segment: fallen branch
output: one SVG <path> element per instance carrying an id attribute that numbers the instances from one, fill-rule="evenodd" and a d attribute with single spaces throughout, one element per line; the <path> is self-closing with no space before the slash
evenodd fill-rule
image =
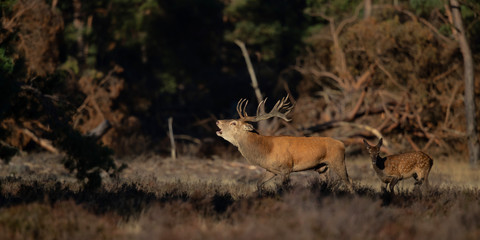
<path id="1" fill-rule="evenodd" d="M 354 116 L 353 119 L 349 119 L 346 117 L 342 119 L 337 119 L 329 121 L 319 124 L 303 129 L 302 130 L 303 133 L 308 135 L 314 132 L 319 132 L 327 130 L 333 128 L 337 126 L 336 123 L 341 122 L 350 122 L 358 118 L 367 114 L 377 114 L 385 112 L 383 106 L 376 106 L 362 111 L 358 111 Z M 387 102 L 388 105 L 394 104 L 397 102 L 393 101 L 391 102 Z"/>
<path id="2" fill-rule="evenodd" d="M 448 121 L 450 113 L 450 109 L 453 102 L 456 96 L 461 84 L 459 83 L 457 83 L 454 88 L 452 92 L 452 94 L 449 100 L 446 111 L 446 114 L 443 126 L 445 128 L 447 128 Z"/>
<path id="3" fill-rule="evenodd" d="M 202 142 L 200 139 L 192 137 L 188 135 L 184 135 L 183 134 L 179 135 L 174 135 L 174 139 L 183 140 L 189 141 L 194 143 L 201 146 Z"/>
<path id="4" fill-rule="evenodd" d="M 355 137 L 351 138 L 344 138 L 340 140 L 347 146 L 355 144 L 364 146 L 364 141 L 363 143 L 364 138 L 362 137 Z M 394 154 L 392 151 L 384 146 L 382 146 L 380 150 L 382 152 L 388 155 L 390 155 Z"/>
<path id="5" fill-rule="evenodd" d="M 346 126 L 358 128 L 368 131 L 374 135 L 379 139 L 383 138 L 383 145 L 387 147 L 391 146 L 390 145 L 389 143 L 384 137 L 379 130 L 367 125 L 341 121 L 341 122 L 336 123 L 341 126 Z"/>
<path id="6" fill-rule="evenodd" d="M 410 144 L 415 151 L 420 151 L 420 149 L 413 141 L 409 135 L 406 135 L 404 136 L 405 138 Z"/>
<path id="7" fill-rule="evenodd" d="M 371 78 L 372 75 L 375 71 L 376 64 L 371 64 L 369 67 L 363 74 L 359 76 L 354 85 L 354 89 L 359 89 L 363 87 Z"/>
<path id="8" fill-rule="evenodd" d="M 44 139 L 37 136 L 31 131 L 28 129 L 25 128 L 21 130 L 24 134 L 28 136 L 41 147 L 49 151 L 50 152 L 57 154 L 60 152 L 58 149 L 53 146 L 50 140 Z"/>
<path id="9" fill-rule="evenodd" d="M 398 82 L 393 76 L 383 65 L 378 58 L 375 61 L 376 67 L 377 65 L 379 69 L 383 71 L 386 76 L 387 74 L 388 80 L 389 78 L 391 82 L 400 89 L 406 91 L 407 89 L 402 85 L 398 83 Z"/>
<path id="10" fill-rule="evenodd" d="M 366 87 L 362 92 L 361 95 L 357 101 L 356 105 L 355 106 L 351 112 L 346 119 L 348 121 L 350 121 L 354 119 L 357 113 L 362 105 L 366 95 L 367 91 Z"/>

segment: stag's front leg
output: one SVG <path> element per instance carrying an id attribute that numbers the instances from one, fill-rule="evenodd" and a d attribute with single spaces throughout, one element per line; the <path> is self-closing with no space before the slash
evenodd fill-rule
<path id="1" fill-rule="evenodd" d="M 259 192 L 263 187 L 264 184 L 276 176 L 277 175 L 269 171 L 266 171 L 262 177 L 262 178 L 258 180 L 257 184 L 257 188 Z"/>
<path id="2" fill-rule="evenodd" d="M 282 176 L 282 185 L 288 185 L 290 181 L 290 174 L 288 173 L 283 173 Z"/>

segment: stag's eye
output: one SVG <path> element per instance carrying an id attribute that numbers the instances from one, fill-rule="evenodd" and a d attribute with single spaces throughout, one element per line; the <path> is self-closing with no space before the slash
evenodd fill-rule
<path id="1" fill-rule="evenodd" d="M 230 124 L 235 126 L 236 124 L 236 122 L 233 122 Z"/>

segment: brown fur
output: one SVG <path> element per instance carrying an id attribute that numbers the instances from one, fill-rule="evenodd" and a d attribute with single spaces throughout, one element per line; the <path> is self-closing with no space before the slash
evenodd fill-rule
<path id="1" fill-rule="evenodd" d="M 393 192 L 395 186 L 399 181 L 413 177 L 415 180 L 416 187 L 421 185 L 425 182 L 424 186 L 428 188 L 428 176 L 434 161 L 426 154 L 420 151 L 393 155 L 388 156 L 383 158 L 379 156 L 380 150 L 382 143 L 382 138 L 379 142 L 375 147 L 370 145 L 364 140 L 366 147 L 370 154 L 372 161 L 372 165 L 380 180 L 386 183 L 385 188 L 390 188 L 390 192 Z"/>
<path id="2" fill-rule="evenodd" d="M 220 120 L 216 122 L 220 130 L 217 134 L 237 147 L 242 155 L 252 164 L 259 166 L 267 170 L 264 176 L 258 181 L 257 186 L 260 190 L 265 183 L 279 174 L 285 182 L 288 178 L 290 173 L 299 171 L 312 170 L 322 173 L 326 171 L 325 167 L 331 168 L 343 180 L 350 190 L 353 190 L 351 181 L 348 176 L 345 164 L 345 148 L 343 143 L 332 138 L 324 137 L 303 137 L 281 136 L 263 136 L 254 132 L 252 126 L 246 122 L 241 120 Z"/>

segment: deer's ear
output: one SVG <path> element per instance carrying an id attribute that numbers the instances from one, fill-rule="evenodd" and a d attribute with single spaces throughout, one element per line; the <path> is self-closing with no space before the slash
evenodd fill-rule
<path id="1" fill-rule="evenodd" d="M 377 147 L 381 148 L 380 147 L 382 146 L 383 142 L 383 138 L 380 138 L 379 143 L 378 141 Z"/>
<path id="2" fill-rule="evenodd" d="M 365 139 L 363 139 L 363 141 L 368 151 L 371 147 Z"/>
<path id="3" fill-rule="evenodd" d="M 246 131 L 253 131 L 254 129 L 252 125 L 250 124 L 246 123 L 243 125 L 243 129 Z"/>

